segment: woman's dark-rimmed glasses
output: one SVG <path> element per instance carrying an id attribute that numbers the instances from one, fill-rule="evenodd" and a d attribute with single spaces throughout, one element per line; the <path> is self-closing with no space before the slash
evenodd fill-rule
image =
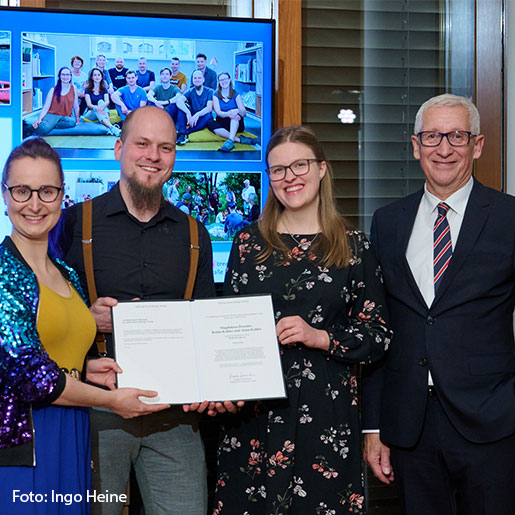
<path id="1" fill-rule="evenodd" d="M 32 189 L 28 186 L 24 185 L 17 185 L 9 187 L 4 184 L 4 187 L 9 191 L 11 196 L 14 201 L 21 203 L 27 202 L 31 199 L 34 192 L 37 192 L 38 198 L 45 203 L 50 203 L 55 201 L 58 197 L 63 188 L 64 187 L 50 186 L 46 185 L 42 186 L 38 189 Z"/>
<path id="2" fill-rule="evenodd" d="M 289 165 L 279 165 L 270 167 L 266 169 L 271 182 L 279 181 L 284 179 L 286 175 L 286 171 L 289 169 L 295 176 L 301 176 L 307 174 L 310 170 L 310 162 L 320 162 L 320 160 L 313 158 L 309 158 L 307 159 L 300 159 L 293 162 Z"/>

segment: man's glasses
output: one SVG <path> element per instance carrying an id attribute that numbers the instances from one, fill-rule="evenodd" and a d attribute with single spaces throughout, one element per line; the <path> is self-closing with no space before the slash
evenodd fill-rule
<path id="1" fill-rule="evenodd" d="M 293 162 L 289 165 L 280 165 L 271 167 L 266 169 L 270 179 L 273 182 L 283 180 L 285 177 L 288 169 L 296 176 L 301 176 L 307 174 L 310 170 L 310 162 L 317 162 L 321 161 L 313 157 L 308 159 L 303 159 L 297 160 Z"/>
<path id="2" fill-rule="evenodd" d="M 471 137 L 476 137 L 470 131 L 454 131 L 446 133 L 442 133 L 437 131 L 421 131 L 417 135 L 422 146 L 433 147 L 439 146 L 443 139 L 443 137 L 446 137 L 449 144 L 455 147 L 465 146 L 469 144 Z"/>
<path id="3" fill-rule="evenodd" d="M 37 189 L 32 189 L 25 185 L 18 185 L 10 187 L 4 184 L 4 186 L 9 192 L 14 201 L 21 203 L 26 202 L 30 200 L 34 192 L 37 192 L 38 197 L 42 202 L 49 203 L 54 202 L 58 197 L 63 188 L 64 187 L 48 186 L 44 185 Z"/>

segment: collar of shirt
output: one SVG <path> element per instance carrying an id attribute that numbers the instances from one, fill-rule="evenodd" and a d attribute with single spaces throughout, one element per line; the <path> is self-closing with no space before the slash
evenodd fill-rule
<path id="1" fill-rule="evenodd" d="M 455 214 L 463 218 L 466 207 L 473 187 L 474 181 L 472 177 L 470 177 L 468 182 L 460 189 L 447 198 L 444 202 L 450 207 L 448 215 Z M 434 221 L 436 218 L 437 205 L 443 201 L 435 196 L 427 190 L 427 185 L 424 185 L 424 191 L 418 215 L 421 209 Z"/>
<path id="2" fill-rule="evenodd" d="M 109 197 L 106 208 L 106 215 L 109 216 L 115 215 L 120 213 L 124 213 L 133 218 L 128 211 L 120 191 L 119 182 L 112 187 L 109 193 Z M 175 222 L 179 221 L 178 209 L 170 203 L 163 200 L 162 204 L 158 212 L 148 223 L 155 222 L 163 219 L 168 218 Z"/>

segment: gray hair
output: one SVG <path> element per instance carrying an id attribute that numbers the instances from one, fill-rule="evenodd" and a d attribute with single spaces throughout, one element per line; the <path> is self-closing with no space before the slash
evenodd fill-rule
<path id="1" fill-rule="evenodd" d="M 431 98 L 422 104 L 416 115 L 414 127 L 414 133 L 415 135 L 421 132 L 423 115 L 428 108 L 435 107 L 447 107 L 462 106 L 467 109 L 469 116 L 470 130 L 474 135 L 478 135 L 480 132 L 480 116 L 477 108 L 470 99 L 452 94 L 446 93 Z"/>

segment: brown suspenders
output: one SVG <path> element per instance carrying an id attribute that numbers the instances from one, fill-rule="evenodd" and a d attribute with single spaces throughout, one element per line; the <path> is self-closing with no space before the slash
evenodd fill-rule
<path id="1" fill-rule="evenodd" d="M 187 282 L 184 297 L 187 300 L 192 298 L 197 272 L 200 249 L 198 235 L 198 226 L 196 220 L 189 215 L 188 216 L 190 235 L 190 264 Z"/>
<path id="2" fill-rule="evenodd" d="M 82 206 L 83 212 L 82 235 L 82 244 L 84 264 L 89 295 L 90 305 L 91 305 L 98 299 L 94 275 L 93 263 L 92 244 L 92 200 L 84 201 Z M 104 333 L 98 331 L 95 338 L 95 339 L 99 356 L 106 356 L 106 341 Z"/>
<path id="3" fill-rule="evenodd" d="M 93 242 L 92 231 L 92 199 L 82 203 L 83 216 L 82 231 L 82 244 L 84 264 L 89 295 L 90 306 L 97 300 L 97 293 L 94 275 L 92 246 Z M 199 248 L 198 227 L 196 220 L 192 217 L 188 215 L 190 238 L 190 266 L 184 295 L 184 299 L 191 299 L 196 279 L 198 265 L 200 246 Z M 96 342 L 98 351 L 101 356 L 106 356 L 106 342 L 104 333 L 98 332 L 96 338 Z"/>

